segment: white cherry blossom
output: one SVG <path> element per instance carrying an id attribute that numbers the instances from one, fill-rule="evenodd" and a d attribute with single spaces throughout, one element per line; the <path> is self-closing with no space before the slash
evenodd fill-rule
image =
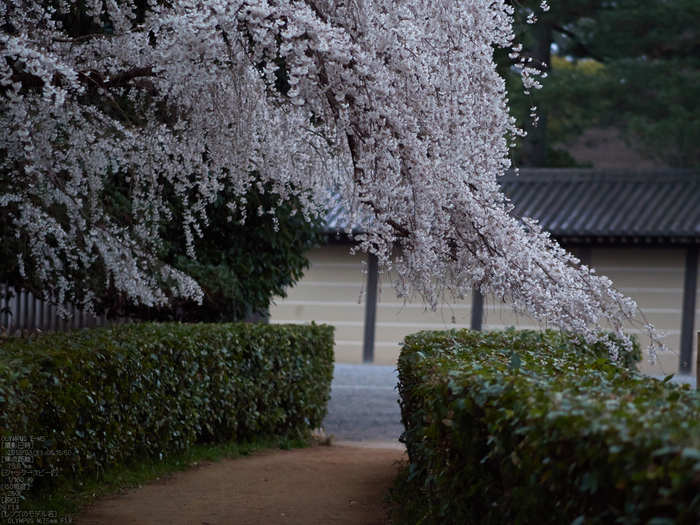
<path id="1" fill-rule="evenodd" d="M 531 221 L 514 218 L 496 180 L 509 166 L 509 143 L 520 134 L 508 112 L 504 82 L 495 71 L 493 46 L 508 47 L 517 58 L 522 47 L 513 41 L 511 6 L 501 0 L 184 0 L 132 2 L 9 0 L 0 5 L 4 23 L 0 38 L 0 145 L 4 190 L 2 206 L 11 206 L 17 233 L 28 237 L 33 261 L 22 262 L 57 291 L 59 301 L 76 297 L 76 283 L 68 277 L 100 265 L 117 290 L 146 305 L 162 304 L 172 296 L 202 297 L 197 282 L 157 260 L 159 221 L 172 218 L 163 192 L 174 192 L 187 206 L 183 222 L 191 246 L 206 219 L 205 207 L 226 186 L 243 196 L 253 180 L 269 182 L 282 197 L 298 193 L 307 215 L 331 192 L 340 193 L 357 220 L 370 215 L 360 242 L 396 275 L 395 292 L 407 299 L 417 292 L 433 309 L 447 296 L 463 297 L 475 286 L 510 300 L 516 310 L 595 339 L 595 331 L 605 326 L 622 335 L 623 323 L 634 314 L 635 304 L 613 289 L 610 280 L 597 276 L 562 249 Z M 115 178 L 129 187 L 131 221 L 114 216 L 104 198 Z M 100 30 L 76 35 L 68 14 L 82 8 Z M 526 89 L 538 87 L 537 70 L 520 59 Z"/>

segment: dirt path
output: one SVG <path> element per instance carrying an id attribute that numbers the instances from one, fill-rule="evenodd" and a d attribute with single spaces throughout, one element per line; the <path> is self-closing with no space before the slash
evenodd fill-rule
<path id="1" fill-rule="evenodd" d="M 194 470 L 178 473 L 146 486 L 100 500 L 80 514 L 74 522 L 79 525 L 227 525 L 244 523 L 266 525 L 384 525 L 388 523 L 388 506 L 383 499 L 396 473 L 395 461 L 402 458 L 404 452 L 397 448 L 373 448 L 373 443 L 362 443 L 362 447 L 337 445 L 313 447 L 288 451 L 278 450 L 261 452 L 246 458 L 204 464 Z"/>

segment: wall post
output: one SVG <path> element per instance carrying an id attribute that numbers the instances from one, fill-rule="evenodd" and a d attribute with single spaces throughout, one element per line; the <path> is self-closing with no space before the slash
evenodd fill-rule
<path id="1" fill-rule="evenodd" d="M 373 363 L 374 357 L 375 328 L 376 322 L 376 312 L 378 279 L 378 260 L 376 255 L 369 253 L 368 256 L 366 306 L 364 329 L 363 356 L 363 363 L 368 364 Z"/>
<path id="2" fill-rule="evenodd" d="M 484 298 L 479 288 L 477 287 L 472 290 L 472 302 L 471 325 L 471 329 L 477 331 L 481 331 L 483 327 L 483 318 Z"/>
<path id="3" fill-rule="evenodd" d="M 681 330 L 680 355 L 680 361 L 679 374 L 690 374 L 692 367 L 692 360 L 696 296 L 697 292 L 698 256 L 698 245 L 688 246 L 686 253 L 686 260 L 684 280 L 684 287 Z"/>

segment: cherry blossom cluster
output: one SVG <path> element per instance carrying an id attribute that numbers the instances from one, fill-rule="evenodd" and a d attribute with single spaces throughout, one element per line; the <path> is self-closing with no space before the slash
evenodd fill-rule
<path id="1" fill-rule="evenodd" d="M 116 289 L 146 305 L 163 304 L 172 296 L 202 297 L 197 283 L 157 259 L 160 221 L 182 219 L 192 256 L 192 243 L 207 220 L 205 209 L 225 186 L 242 196 L 253 181 L 269 182 L 281 197 L 298 194 L 308 215 L 331 193 L 340 194 L 357 220 L 369 216 L 360 244 L 396 275 L 394 288 L 406 300 L 418 293 L 432 309 L 447 297 L 463 297 L 475 287 L 508 299 L 517 311 L 594 339 L 603 326 L 622 335 L 623 326 L 637 306 L 563 250 L 532 222 L 515 218 L 496 181 L 508 166 L 509 142 L 520 133 L 508 111 L 504 82 L 497 74 L 493 60 L 494 46 L 510 48 L 517 58 L 522 47 L 513 44 L 512 7 L 501 0 L 183 0 L 135 2 L 7 0 L 0 7 L 4 23 L 0 39 L 1 163 L 5 192 L 0 198 L 3 207 L 19 204 L 13 218 L 18 234 L 29 238 L 32 260 L 21 261 L 68 300 L 75 295 L 76 282 L 69 277 L 100 265 Z M 105 203 L 105 195 L 115 177 L 129 187 L 131 218 L 124 222 Z M 101 31 L 77 35 L 67 21 L 81 9 Z M 187 211 L 183 218 L 172 217 L 164 195 L 166 189 L 181 198 Z M 522 61 L 525 88 L 537 87 L 536 70 Z"/>

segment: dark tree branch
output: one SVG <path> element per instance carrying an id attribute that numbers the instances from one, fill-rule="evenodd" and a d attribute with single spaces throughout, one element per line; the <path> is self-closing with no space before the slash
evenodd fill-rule
<path id="1" fill-rule="evenodd" d="M 134 87 L 128 83 L 138 78 L 155 77 L 156 74 L 151 67 L 144 67 L 142 68 L 135 68 L 125 72 L 112 76 L 106 83 L 106 87 Z"/>
<path id="2" fill-rule="evenodd" d="M 85 84 L 90 88 L 100 88 L 105 89 L 126 87 L 131 88 L 143 89 L 152 94 L 158 93 L 155 87 L 148 79 L 157 76 L 152 67 L 144 67 L 142 68 L 136 68 L 108 77 L 95 70 L 82 71 L 78 73 L 78 77 L 79 81 Z M 41 77 L 25 72 L 16 72 L 11 76 L 12 81 L 21 83 L 24 88 L 29 89 L 42 89 L 45 85 L 45 81 Z M 65 81 L 65 77 L 59 74 L 55 74 L 51 83 L 54 86 L 60 87 L 64 85 Z"/>
<path id="3" fill-rule="evenodd" d="M 585 56 L 592 58 L 597 61 L 603 63 L 608 62 L 605 58 L 590 50 L 581 40 L 576 34 L 565 28 L 557 24 L 551 24 L 551 29 L 560 33 L 570 38 L 575 42 L 577 49 L 581 50 Z"/>

